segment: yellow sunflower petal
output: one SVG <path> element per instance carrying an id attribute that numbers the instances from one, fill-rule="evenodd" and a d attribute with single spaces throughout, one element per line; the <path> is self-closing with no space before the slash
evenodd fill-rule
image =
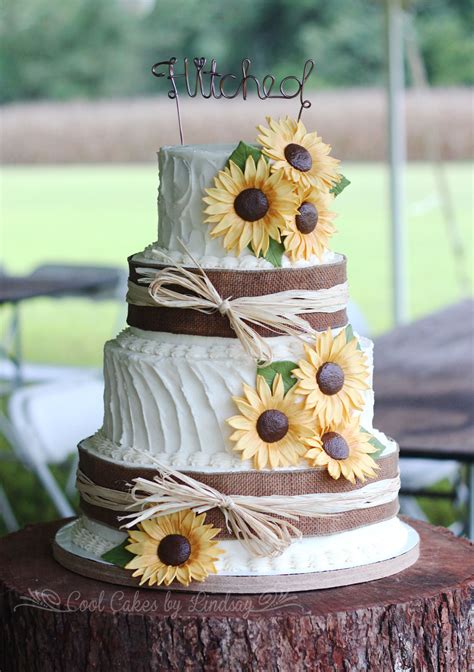
<path id="1" fill-rule="evenodd" d="M 223 237 L 223 244 L 226 249 L 241 254 L 250 244 L 256 256 L 267 253 L 271 239 L 280 240 L 280 224 L 295 211 L 296 201 L 291 186 L 283 175 L 272 175 L 268 164 L 262 156 L 256 166 L 253 157 L 249 156 L 246 161 L 244 172 L 231 160 L 228 166 L 217 174 L 214 181 L 214 187 L 208 188 L 204 197 L 206 222 L 213 225 L 210 234 L 212 238 Z M 235 200 L 241 192 L 247 189 L 259 189 L 268 201 L 268 210 L 260 219 L 245 221 L 235 210 Z"/>
<path id="2" fill-rule="evenodd" d="M 196 514 L 190 509 L 171 514 L 157 517 L 139 523 L 139 530 L 131 530 L 129 533 L 140 540 L 126 546 L 128 550 L 136 556 L 126 565 L 126 569 L 134 570 L 132 576 L 140 577 L 140 585 L 147 583 L 151 585 L 164 583 L 169 586 L 175 579 L 187 586 L 196 567 L 196 580 L 204 580 L 209 573 L 215 573 L 215 561 L 221 552 L 216 541 L 210 540 L 221 531 L 209 524 L 205 524 L 206 513 Z M 185 565 L 176 566 L 164 564 L 159 558 L 157 552 L 159 545 L 158 540 L 171 534 L 180 534 L 190 540 L 192 552 Z"/>

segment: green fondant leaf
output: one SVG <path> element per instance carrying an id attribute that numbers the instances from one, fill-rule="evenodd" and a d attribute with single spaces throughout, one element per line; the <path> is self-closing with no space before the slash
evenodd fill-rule
<path id="1" fill-rule="evenodd" d="M 341 175 L 341 178 L 339 182 L 335 185 L 334 185 L 330 191 L 330 193 L 332 193 L 337 197 L 347 186 L 351 184 L 351 182 L 343 175 Z"/>
<path id="2" fill-rule="evenodd" d="M 228 165 L 231 160 L 244 172 L 246 161 L 248 156 L 252 156 L 256 164 L 262 155 L 262 152 L 256 146 L 250 145 L 242 141 L 240 141 L 238 145 L 234 150 L 230 156 L 227 165 Z"/>
<path id="3" fill-rule="evenodd" d="M 102 559 L 110 563 L 120 567 L 125 567 L 127 563 L 131 561 L 135 556 L 131 552 L 127 551 L 125 547 L 130 543 L 127 538 L 124 542 L 108 551 L 101 556 Z"/>
<path id="4" fill-rule="evenodd" d="M 266 255 L 263 257 L 268 261 L 275 267 L 282 267 L 282 257 L 285 250 L 284 246 L 282 242 L 278 242 L 273 239 L 270 240 L 269 248 Z"/>
<path id="5" fill-rule="evenodd" d="M 361 426 L 361 431 L 371 435 L 371 437 L 369 441 L 370 444 L 378 450 L 374 453 L 370 453 L 370 455 L 373 459 L 377 459 L 382 453 L 385 449 L 385 445 L 367 430 L 362 427 Z"/>
<path id="6" fill-rule="evenodd" d="M 346 339 L 346 343 L 349 343 L 353 338 L 354 340 L 355 336 L 352 325 L 348 324 L 345 329 Z M 362 350 L 359 340 L 357 338 L 357 348 L 358 350 Z"/>
<path id="7" fill-rule="evenodd" d="M 268 261 L 275 267 L 280 268 L 282 265 L 282 257 L 285 250 L 284 246 L 282 242 L 278 242 L 270 238 L 269 247 L 266 255 L 261 254 L 261 252 L 259 256 L 264 258 Z M 251 244 L 249 244 L 248 249 L 256 256 Z"/>
<path id="8" fill-rule="evenodd" d="M 284 386 L 285 394 L 296 384 L 297 380 L 291 374 L 292 370 L 297 369 L 297 364 L 291 361 L 276 361 L 266 366 L 257 368 L 257 375 L 263 376 L 269 386 L 272 386 L 275 376 L 279 373 L 281 374 Z"/>
<path id="9" fill-rule="evenodd" d="M 354 337 L 354 333 L 353 328 L 351 324 L 348 324 L 345 329 L 346 339 L 346 343 L 349 343 Z"/>

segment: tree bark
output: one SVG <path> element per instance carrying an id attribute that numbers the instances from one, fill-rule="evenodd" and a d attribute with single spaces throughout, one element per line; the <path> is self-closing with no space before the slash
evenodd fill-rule
<path id="1" fill-rule="evenodd" d="M 102 670 L 108 672 L 193 671 L 330 671 L 468 671 L 472 625 L 469 621 L 473 558 L 472 545 L 443 529 L 411 521 L 421 534 L 421 558 L 414 566 L 397 575 L 369 583 L 319 591 L 265 595 L 214 595 L 151 591 L 111 585 L 78 576 L 59 566 L 51 556 L 51 542 L 59 522 L 28 527 L 1 540 L 0 552 L 1 672 L 64 672 Z"/>

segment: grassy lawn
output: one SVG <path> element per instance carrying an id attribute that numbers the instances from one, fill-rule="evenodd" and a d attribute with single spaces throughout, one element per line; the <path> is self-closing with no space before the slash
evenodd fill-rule
<path id="1" fill-rule="evenodd" d="M 5 168 L 1 175 L 2 264 L 8 272 L 22 274 L 45 262 L 67 262 L 108 264 L 125 268 L 127 256 L 156 238 L 156 207 L 157 171 L 153 165 L 122 166 L 38 167 Z M 387 208 L 387 171 L 381 164 L 348 164 L 343 170 L 353 183 L 337 201 L 339 231 L 332 247 L 348 255 L 352 296 L 365 314 L 374 333 L 388 329 L 391 325 L 390 250 Z M 26 303 L 22 308 L 22 320 L 24 356 L 29 361 L 81 365 L 101 365 L 103 342 L 117 331 L 125 317 L 125 306 L 76 300 L 38 300 Z M 449 241 L 435 198 L 435 187 L 432 169 L 427 164 L 410 164 L 407 173 L 408 208 L 408 271 L 411 316 L 416 317 L 460 298 Z M 1 462 L 0 479 L 12 500 L 17 502 L 16 512 L 21 523 L 55 517 L 55 512 L 32 475 L 16 464 Z M 471 169 L 467 164 L 450 164 L 447 171 L 470 267 L 472 263 L 472 235 Z M 432 517 L 439 523 L 451 523 L 453 513 L 441 503 Z M 58 467 L 57 474 L 64 481 L 67 471 Z M 6 319 L 8 308 L 3 308 L 2 319 Z"/>
<path id="2" fill-rule="evenodd" d="M 90 166 L 20 167 L 4 168 L 2 172 L 1 198 L 3 265 L 9 273 L 26 273 L 37 265 L 47 261 L 108 264 L 125 267 L 127 255 L 142 248 L 156 237 L 156 205 L 157 171 L 153 165 L 127 165 L 123 166 Z M 339 231 L 332 247 L 347 254 L 352 295 L 365 314 L 374 334 L 387 329 L 391 326 L 390 247 L 387 207 L 387 170 L 382 164 L 346 164 L 343 170 L 353 183 L 337 202 Z M 450 252 L 449 241 L 436 199 L 433 171 L 428 164 L 410 164 L 407 173 L 408 215 L 407 238 L 409 252 L 407 269 L 409 284 L 411 317 L 419 316 L 459 298 L 453 256 Z M 22 307 L 25 358 L 31 361 L 51 362 L 100 365 L 102 342 L 111 335 L 121 317 L 115 305 L 74 300 L 35 300 Z M 467 164 L 449 164 L 447 173 L 464 242 L 472 266 L 472 224 L 471 167 Z"/>

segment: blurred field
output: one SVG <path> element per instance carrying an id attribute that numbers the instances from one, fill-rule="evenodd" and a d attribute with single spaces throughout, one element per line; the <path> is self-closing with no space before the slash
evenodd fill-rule
<path id="1" fill-rule="evenodd" d="M 155 150 L 161 145 L 179 142 L 174 102 L 164 97 L 94 102 L 12 104 L 0 108 L 2 131 L 2 162 L 7 164 L 26 163 L 119 163 L 154 161 Z M 329 90 L 316 91 L 311 94 L 312 108 L 304 113 L 303 120 L 333 145 L 334 155 L 346 161 L 382 161 L 386 155 L 386 106 L 384 89 L 359 89 Z M 409 158 L 416 161 L 431 158 L 433 151 L 446 160 L 465 160 L 473 157 L 474 141 L 472 129 L 472 90 L 468 88 L 449 88 L 407 92 L 407 125 Z M 227 142 L 229 138 L 255 140 L 255 126 L 263 121 L 265 115 L 280 116 L 287 113 L 295 117 L 298 111 L 298 101 L 218 101 L 192 100 L 183 96 L 181 100 L 186 143 Z"/>
<path id="2" fill-rule="evenodd" d="M 156 238 L 156 207 L 157 171 L 150 165 L 128 166 L 12 167 L 2 169 L 3 264 L 9 273 L 26 273 L 40 263 L 51 261 L 108 264 L 125 268 L 127 256 Z M 337 223 L 339 231 L 331 247 L 348 255 L 352 296 L 365 314 L 374 333 L 387 329 L 391 323 L 390 282 L 390 250 L 386 200 L 387 181 L 386 168 L 383 164 L 347 163 L 343 170 L 353 183 L 336 202 L 339 213 Z M 29 360 L 77 365 L 100 365 L 103 341 L 113 335 L 126 316 L 124 306 L 75 300 L 45 300 L 28 301 L 22 308 L 25 357 Z M 436 197 L 432 169 L 428 164 L 409 164 L 407 172 L 410 309 L 413 317 L 426 313 L 459 298 L 455 268 Z M 472 173 L 469 164 L 448 164 L 447 173 L 468 254 L 468 267 L 472 269 Z"/>

